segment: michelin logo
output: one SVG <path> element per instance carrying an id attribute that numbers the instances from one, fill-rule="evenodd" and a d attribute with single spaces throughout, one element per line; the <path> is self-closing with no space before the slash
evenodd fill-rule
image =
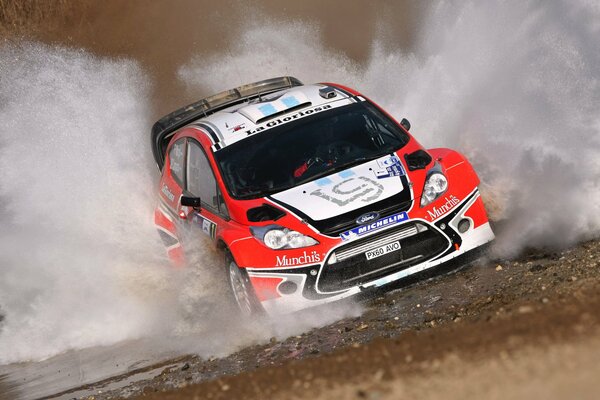
<path id="1" fill-rule="evenodd" d="M 372 223 L 364 225 L 342 233 L 340 235 L 341 239 L 345 241 L 353 239 L 362 236 L 366 234 L 383 228 L 388 226 L 397 224 L 405 221 L 409 219 L 407 212 L 401 212 L 378 220 Z"/>

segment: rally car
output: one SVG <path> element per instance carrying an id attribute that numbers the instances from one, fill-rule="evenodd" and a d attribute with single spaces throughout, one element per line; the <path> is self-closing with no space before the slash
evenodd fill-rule
<path id="1" fill-rule="evenodd" d="M 163 117 L 152 128 L 152 145 L 154 157 L 162 173 L 154 219 L 174 265 L 186 265 L 185 233 L 194 228 L 208 236 L 223 253 L 224 264 L 214 268 L 226 268 L 232 295 L 244 314 L 290 312 L 352 296 L 370 289 L 380 287 L 441 264 L 485 244 L 494 238 L 478 189 L 479 180 L 470 163 L 458 152 L 445 148 L 425 149 L 409 134 L 410 124 L 405 118 L 399 124 L 378 105 L 353 89 L 333 83 L 304 84 L 292 77 L 281 77 L 246 85 L 206 98 Z"/>

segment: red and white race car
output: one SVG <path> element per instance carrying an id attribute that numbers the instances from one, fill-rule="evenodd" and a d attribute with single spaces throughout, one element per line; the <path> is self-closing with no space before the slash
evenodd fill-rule
<path id="1" fill-rule="evenodd" d="M 479 180 L 470 163 L 456 151 L 443 148 L 425 150 L 408 132 L 410 125 L 405 118 L 399 123 L 373 102 L 354 90 L 332 83 L 305 85 L 293 77 L 281 77 L 242 86 L 197 102 L 165 116 L 152 127 L 153 155 L 162 173 L 155 222 L 172 260 L 178 265 L 185 264 L 183 232 L 197 226 L 223 251 L 232 292 L 242 312 L 288 312 L 345 298 L 373 288 L 379 287 L 441 264 L 491 241 L 494 237 L 478 189 Z"/>

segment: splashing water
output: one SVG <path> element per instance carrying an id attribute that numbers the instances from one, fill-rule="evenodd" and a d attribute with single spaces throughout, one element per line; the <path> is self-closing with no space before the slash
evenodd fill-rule
<path id="1" fill-rule="evenodd" d="M 67 350 L 106 345 L 137 338 L 150 338 L 148 353 L 174 352 L 195 352 L 205 355 L 224 355 L 239 347 L 275 336 L 284 337 L 360 312 L 355 306 L 336 307 L 326 316 L 307 316 L 282 319 L 281 325 L 265 321 L 244 324 L 226 312 L 222 276 L 214 270 L 222 262 L 209 243 L 199 243 L 192 267 L 181 271 L 171 270 L 152 220 L 158 178 L 147 140 L 150 123 L 148 81 L 140 67 L 133 61 L 100 59 L 85 52 L 32 44 L 0 48 L 0 171 L 0 225 L 0 316 L 0 365 L 18 361 L 43 359 Z"/>
<path id="2" fill-rule="evenodd" d="M 306 82 L 334 81 L 355 87 L 382 105 L 398 118 L 407 117 L 412 121 L 414 136 L 426 146 L 449 147 L 465 153 L 481 176 L 484 199 L 493 219 L 506 221 L 495 246 L 498 255 L 509 256 L 528 246 L 563 246 L 583 238 L 597 236 L 600 231 L 600 120 L 598 109 L 600 102 L 600 54 L 596 41 L 600 32 L 600 6 L 591 1 L 567 2 L 464 2 L 444 1 L 431 6 L 427 17 L 421 26 L 418 42 L 410 54 L 396 50 L 392 38 L 383 35 L 373 43 L 371 55 L 364 65 L 355 64 L 341 54 L 332 53 L 323 47 L 316 27 L 307 24 L 264 21 L 249 28 L 225 55 L 191 60 L 179 70 L 180 78 L 194 89 L 214 92 L 234 85 L 285 74 L 295 75 Z"/>
<path id="3" fill-rule="evenodd" d="M 164 253 L 151 222 L 156 178 L 147 139 L 150 116 L 148 79 L 135 61 L 98 59 L 88 53 L 32 44 L 0 47 L 0 291 L 0 314 L 7 316 L 0 324 L 0 364 L 19 360 L 43 358 L 65 350 L 112 343 L 141 336 L 196 332 L 201 324 L 203 346 L 196 351 L 222 355 L 236 347 L 271 335 L 286 336 L 360 311 L 343 309 L 317 319 L 288 318 L 277 325 L 246 328 L 206 320 L 182 321 L 184 315 L 193 313 L 207 283 L 185 286 L 164 268 Z M 495 245 L 500 254 L 511 255 L 526 246 L 564 245 L 600 233 L 600 113 L 600 54 L 596 49 L 600 26 L 600 7 L 594 2 L 441 2 L 431 6 L 411 53 L 397 51 L 392 37 L 382 35 L 374 41 L 368 62 L 360 65 L 322 46 L 318 28 L 308 23 L 259 21 L 247 28 L 225 55 L 191 59 L 178 73 L 193 92 L 212 93 L 248 82 L 280 75 L 294 75 L 306 82 L 333 81 L 354 86 L 400 118 L 410 118 L 414 134 L 425 146 L 447 146 L 466 153 L 480 175 L 486 202 L 494 219 L 507 221 Z M 212 255 L 205 253 L 202 264 L 213 263 Z M 165 294 L 175 288 L 180 297 Z"/>
<path id="4" fill-rule="evenodd" d="M 140 335 L 155 326 L 154 310 L 138 298 L 126 294 L 130 288 L 143 285 L 135 280 L 142 268 L 149 272 L 164 254 L 151 222 L 153 182 L 144 133 L 148 124 L 147 85 L 138 66 L 132 61 L 109 61 L 95 58 L 84 52 L 59 49 L 33 44 L 0 48 L 0 172 L 1 225 L 0 242 L 0 305 L 6 318 L 0 328 L 0 364 L 30 358 L 42 358 L 71 348 L 106 344 Z"/>

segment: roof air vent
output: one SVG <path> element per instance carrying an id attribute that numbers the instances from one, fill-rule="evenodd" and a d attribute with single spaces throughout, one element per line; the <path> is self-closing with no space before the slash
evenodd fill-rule
<path id="1" fill-rule="evenodd" d="M 286 215 L 283 211 L 268 204 L 264 204 L 260 206 L 247 210 L 247 219 L 251 222 L 275 221 L 282 217 Z"/>
<path id="2" fill-rule="evenodd" d="M 319 95 L 325 99 L 330 99 L 336 97 L 336 93 L 334 88 L 330 86 L 327 86 L 320 89 L 319 90 Z"/>
<path id="3" fill-rule="evenodd" d="M 432 160 L 432 157 L 425 151 L 421 149 L 409 154 L 405 154 L 404 157 L 406 161 L 409 170 L 412 171 L 426 168 Z"/>

